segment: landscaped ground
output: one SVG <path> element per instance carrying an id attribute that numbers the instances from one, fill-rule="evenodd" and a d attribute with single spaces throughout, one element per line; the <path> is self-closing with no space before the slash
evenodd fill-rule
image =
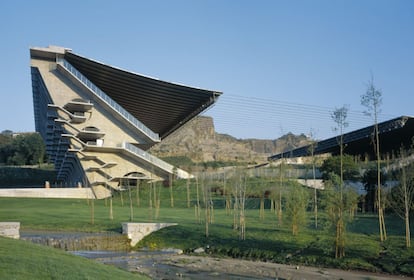
<path id="1" fill-rule="evenodd" d="M 398 274 L 414 275 L 414 248 L 406 249 L 404 239 L 404 225 L 401 219 L 389 214 L 385 217 L 388 231 L 388 241 L 379 243 L 377 217 L 370 214 L 358 214 L 347 228 L 346 255 L 343 259 L 335 259 L 333 242 L 334 234 L 327 225 L 322 212 L 320 214 L 320 220 L 318 230 L 313 227 L 312 213 L 308 212 L 308 224 L 299 230 L 299 235 L 293 237 L 287 219 L 280 225 L 275 214 L 266 208 L 263 220 L 259 218 L 258 199 L 252 199 L 247 202 L 246 219 L 246 240 L 239 240 L 237 231 L 233 230 L 233 214 L 225 211 L 219 197 L 215 197 L 213 221 L 210 225 L 207 238 L 202 208 L 200 220 L 195 216 L 194 202 L 190 208 L 186 207 L 185 195 L 180 195 L 180 187 L 174 188 L 175 206 L 171 208 L 169 198 L 169 189 L 163 187 L 158 190 L 162 199 L 158 215 L 155 208 L 150 208 L 148 203 L 149 194 L 143 191 L 140 194 L 140 206 L 137 206 L 137 196 L 133 191 L 131 198 L 133 205 L 133 221 L 142 222 L 172 222 L 180 225 L 161 230 L 144 239 L 137 247 L 146 247 L 151 249 L 170 248 L 179 248 L 190 254 L 197 248 L 205 248 L 207 256 L 257 260 L 297 266 L 326 267 Z M 113 200 L 113 220 L 109 220 L 109 200 L 94 201 L 57 199 L 24 199 L 0 198 L 0 221 L 21 221 L 21 230 L 43 230 L 84 232 L 121 231 L 121 222 L 130 221 L 130 209 L 128 193 L 122 195 L 124 203 L 122 207 L 120 195 L 116 195 Z"/>
<path id="2" fill-rule="evenodd" d="M 17 279 L 15 280 L 37 279 L 41 280 L 48 279 L 66 279 L 70 280 L 79 279 L 149 279 L 146 276 L 135 274 L 109 266 L 101 264 L 72 255 L 63 251 L 34 244 L 26 241 L 10 239 L 11 238 L 0 237 L 0 279 Z"/>

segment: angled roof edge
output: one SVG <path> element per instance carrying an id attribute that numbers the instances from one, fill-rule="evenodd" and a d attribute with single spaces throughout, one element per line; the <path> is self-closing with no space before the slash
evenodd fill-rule
<path id="1" fill-rule="evenodd" d="M 371 141 L 370 140 L 373 133 L 375 125 L 372 125 L 359 129 L 343 134 L 343 145 L 349 145 L 353 143 L 359 143 L 365 140 Z M 408 116 L 401 116 L 377 124 L 380 134 L 385 134 L 391 132 L 396 131 L 405 127 L 408 121 L 414 120 L 414 117 Z M 313 154 L 335 153 L 339 147 L 338 140 L 339 135 L 323 140 L 316 142 L 316 147 Z M 273 155 L 267 158 L 269 161 L 284 158 L 300 157 L 305 156 L 309 156 L 309 149 L 312 145 L 307 145 L 298 148 L 281 153 Z M 413 130 L 411 138 L 414 136 L 414 130 Z M 401 147 L 395 147 L 398 149 Z M 381 135 L 380 138 L 381 141 Z"/>
<path id="2" fill-rule="evenodd" d="M 82 55 L 73 52 L 72 49 L 66 48 L 64 48 L 65 50 L 64 54 L 69 54 L 69 53 L 78 57 L 85 60 L 89 61 L 93 63 L 99 64 L 105 67 L 111 68 L 117 71 L 123 72 L 126 74 L 131 74 L 145 78 L 163 83 L 166 83 L 172 85 L 179 86 L 191 89 L 206 91 L 213 93 L 214 93 L 219 96 L 224 92 L 208 89 L 204 89 L 199 87 L 191 86 L 181 83 L 168 81 L 164 80 L 145 74 L 140 73 L 133 71 L 127 70 L 120 67 L 114 66 L 95 59 L 88 58 Z M 62 47 L 58 47 L 52 46 L 58 49 L 58 50 L 63 48 Z"/>
<path id="3" fill-rule="evenodd" d="M 116 67 L 73 53 L 71 49 L 54 46 L 50 46 L 46 48 L 30 48 L 30 52 L 31 58 L 53 61 L 58 57 L 66 60 L 93 83 L 126 110 L 139 120 L 150 129 L 159 135 L 162 139 L 168 136 L 187 122 L 207 109 L 215 103 L 222 92 L 213 90 L 202 89 L 197 87 L 192 87 L 182 84 L 169 82 Z"/>

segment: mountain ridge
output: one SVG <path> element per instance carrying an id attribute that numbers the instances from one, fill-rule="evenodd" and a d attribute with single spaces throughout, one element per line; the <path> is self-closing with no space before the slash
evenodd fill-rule
<path id="1" fill-rule="evenodd" d="M 184 156 L 189 158 L 194 162 L 222 161 L 226 162 L 230 161 L 256 163 L 261 163 L 267 160 L 269 156 L 309 144 L 311 140 L 303 134 L 299 135 L 288 133 L 277 139 L 257 139 L 253 138 L 243 139 L 239 139 L 228 134 L 218 133 L 215 130 L 213 117 L 204 116 L 198 116 L 162 141 L 151 148 L 150 152 L 156 156 L 161 157 L 171 157 Z"/>

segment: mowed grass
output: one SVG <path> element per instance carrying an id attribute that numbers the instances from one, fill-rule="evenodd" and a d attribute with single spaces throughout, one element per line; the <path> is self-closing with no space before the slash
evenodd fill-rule
<path id="1" fill-rule="evenodd" d="M 48 279 L 143 279 L 150 279 L 145 276 L 128 272 L 111 266 L 105 265 L 55 249 L 30 243 L 26 241 L 10 239 L 11 238 L 0 237 L 0 279 L 39 279 L 43 280 Z"/>
<path id="2" fill-rule="evenodd" d="M 191 207 L 187 208 L 185 184 L 174 186 L 174 207 L 171 206 L 169 189 L 161 186 L 155 191 L 160 198 L 160 207 L 158 215 L 155 207 L 149 207 L 149 198 L 154 196 L 154 192 L 149 193 L 144 187 L 140 190 L 139 205 L 135 189 L 131 193 L 131 200 L 133 204 L 133 222 L 161 222 L 178 223 L 178 226 L 165 228 L 148 236 L 138 244 L 137 248 L 145 247 L 150 249 L 171 248 L 179 248 L 188 253 L 199 247 L 205 248 L 208 255 L 268 261 L 272 262 L 375 271 L 379 271 L 397 274 L 414 275 L 414 248 L 405 249 L 404 222 L 390 213 L 385 217 L 388 231 L 388 241 L 379 243 L 377 215 L 372 214 L 359 214 L 347 225 L 345 259 L 334 259 L 334 234 L 322 210 L 319 214 L 319 226 L 316 230 L 313 224 L 313 212 L 308 212 L 308 223 L 300 228 L 299 235 L 293 236 L 286 216 L 280 224 L 276 214 L 266 208 L 264 220 L 259 218 L 259 200 L 252 198 L 246 201 L 246 240 L 240 240 L 238 233 L 233 226 L 233 211 L 227 212 L 224 208 L 224 199 L 218 194 L 214 194 L 214 220 L 209 226 L 207 238 L 203 208 L 199 219 L 195 214 L 195 190 L 191 189 Z M 127 191 L 122 195 L 123 205 L 120 194 L 115 194 L 113 201 L 113 220 L 109 219 L 109 200 L 92 201 L 73 199 L 34 199 L 0 198 L 0 221 L 21 221 L 21 231 L 32 230 L 90 232 L 121 231 L 121 223 L 130 221 L 130 199 Z"/>

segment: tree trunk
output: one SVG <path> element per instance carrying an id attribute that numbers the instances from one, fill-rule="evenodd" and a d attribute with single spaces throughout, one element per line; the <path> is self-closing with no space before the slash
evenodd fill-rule
<path id="1" fill-rule="evenodd" d="M 406 248 L 410 248 L 411 247 L 410 236 L 410 224 L 409 220 L 410 210 L 410 206 L 409 197 L 407 189 L 407 180 L 405 179 L 406 177 L 405 167 L 403 167 L 403 173 L 404 179 L 403 183 L 404 193 L 404 210 L 405 215 L 404 216 L 405 220 L 405 224 L 406 242 Z"/>
<path id="2" fill-rule="evenodd" d="M 130 210 L 130 222 L 134 221 L 133 220 L 133 206 L 132 197 L 130 184 L 128 179 L 128 187 L 127 185 L 128 189 L 129 198 Z"/>
<path id="3" fill-rule="evenodd" d="M 109 205 L 110 203 L 109 216 L 110 220 L 113 220 L 113 212 L 112 201 L 112 197 L 110 197 Z"/>
<path id="4" fill-rule="evenodd" d="M 259 216 L 260 220 L 264 220 L 265 216 L 264 218 L 265 215 L 264 210 L 264 195 L 262 192 L 262 195 L 260 199 L 260 205 Z"/>
<path id="5" fill-rule="evenodd" d="M 169 179 L 170 195 L 170 204 L 171 208 L 174 208 L 174 203 L 173 188 L 173 176 L 174 175 L 170 174 Z"/>
<path id="6" fill-rule="evenodd" d="M 405 224 L 406 240 L 406 248 L 410 248 L 411 247 L 410 234 L 410 228 L 409 213 L 410 212 L 406 211 L 405 216 Z"/>
<path id="7" fill-rule="evenodd" d="M 187 178 L 186 186 L 187 194 L 187 208 L 190 208 L 191 204 L 189 203 L 191 202 L 190 199 L 190 178 Z"/>
<path id="8" fill-rule="evenodd" d="M 196 197 L 197 201 L 196 208 L 196 217 L 199 223 L 201 223 L 200 210 L 200 205 L 199 190 L 198 177 L 196 177 Z"/>
<path id="9" fill-rule="evenodd" d="M 140 207 L 140 180 L 137 180 L 136 193 L 136 199 L 137 207 Z"/>
<path id="10" fill-rule="evenodd" d="M 93 226 L 94 222 L 94 199 L 92 199 L 91 202 L 91 223 Z"/>
<path id="11" fill-rule="evenodd" d="M 314 159 L 312 159 L 313 163 L 313 173 L 314 191 L 314 212 L 315 228 L 318 228 L 318 212 L 317 195 L 317 190 L 315 184 L 316 179 L 315 164 Z M 314 157 L 314 155 L 311 156 Z"/>

